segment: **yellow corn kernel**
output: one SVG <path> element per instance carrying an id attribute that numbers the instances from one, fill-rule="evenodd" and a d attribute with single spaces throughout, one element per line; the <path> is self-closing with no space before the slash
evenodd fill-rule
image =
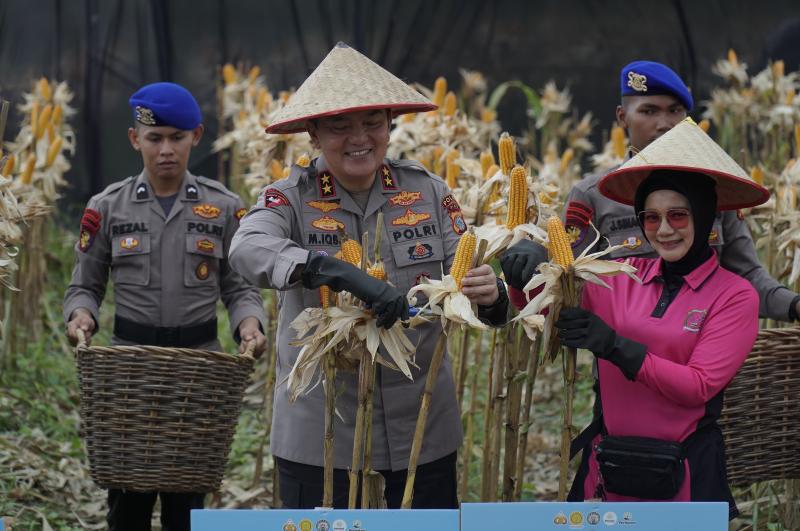
<path id="1" fill-rule="evenodd" d="M 559 173 L 564 174 L 567 170 L 570 164 L 573 159 L 575 154 L 573 148 L 567 148 L 562 155 L 560 162 Z"/>
<path id="2" fill-rule="evenodd" d="M 259 114 L 263 112 L 267 106 L 269 93 L 264 87 L 260 87 L 258 92 L 256 104 L 256 110 Z"/>
<path id="3" fill-rule="evenodd" d="M 36 129 L 38 125 L 39 111 L 39 104 L 38 100 L 34 100 L 30 113 L 30 125 L 32 134 L 36 135 Z"/>
<path id="4" fill-rule="evenodd" d="M 409 123 L 413 122 L 416 117 L 417 113 L 407 113 L 402 116 L 401 121 L 403 123 Z"/>
<path id="5" fill-rule="evenodd" d="M 481 152 L 480 157 L 480 161 L 483 178 L 488 178 L 487 172 L 491 166 L 495 165 L 495 160 L 491 150 L 486 150 Z"/>
<path id="6" fill-rule="evenodd" d="M 455 116 L 457 108 L 457 99 L 455 93 L 451 91 L 449 91 L 444 99 L 443 114 L 450 117 Z"/>
<path id="7" fill-rule="evenodd" d="M 444 162 L 443 157 L 444 149 L 440 146 L 436 146 L 433 150 L 433 161 L 434 167 L 433 172 L 437 175 L 441 176 L 443 172 L 444 168 Z"/>
<path id="8" fill-rule="evenodd" d="M 51 144 L 48 149 L 45 168 L 49 168 L 53 164 L 61 150 L 63 141 L 61 137 L 57 136 Z"/>
<path id="9" fill-rule="evenodd" d="M 698 125 L 704 132 L 708 133 L 708 132 L 710 128 L 710 121 L 707 119 L 702 119 L 698 124 Z"/>
<path id="10" fill-rule="evenodd" d="M 52 143 L 56 137 L 55 127 L 54 126 L 51 120 L 47 125 L 46 128 L 48 140 L 49 143 Z"/>
<path id="11" fill-rule="evenodd" d="M 59 127 L 61 123 L 63 116 L 63 109 L 61 105 L 57 104 L 54 108 L 52 115 L 51 121 L 55 127 Z"/>
<path id="12" fill-rule="evenodd" d="M 497 119 L 497 115 L 496 111 L 492 109 L 485 108 L 481 110 L 481 121 L 484 123 L 492 123 Z"/>
<path id="13" fill-rule="evenodd" d="M 754 182 L 758 184 L 763 186 L 764 178 L 764 172 L 760 166 L 756 166 L 751 168 L 750 175 Z"/>
<path id="14" fill-rule="evenodd" d="M 455 149 L 450 149 L 452 150 L 449 150 L 446 156 L 446 161 L 447 163 L 451 163 L 455 161 L 457 159 L 461 157 L 461 153 L 460 151 Z"/>
<path id="15" fill-rule="evenodd" d="M 462 288 L 462 280 L 466 274 L 471 268 L 473 259 L 477 244 L 477 238 L 472 227 L 460 237 L 453 262 L 451 266 L 449 274 L 455 281 L 459 290 Z"/>
<path id="16" fill-rule="evenodd" d="M 460 173 L 461 169 L 459 165 L 454 162 L 448 161 L 446 165 L 446 181 L 448 186 L 451 190 L 457 188 L 457 179 Z"/>
<path id="17" fill-rule="evenodd" d="M 381 280 L 386 281 L 388 277 L 385 268 L 383 261 L 380 260 L 374 264 L 367 269 L 367 274 L 372 277 Z"/>
<path id="18" fill-rule="evenodd" d="M 507 132 L 503 132 L 498 142 L 498 155 L 501 169 L 504 175 L 509 175 L 511 170 L 516 162 L 516 150 L 514 140 Z"/>
<path id="19" fill-rule="evenodd" d="M 223 67 L 222 71 L 222 75 L 224 82 L 226 86 L 231 84 L 236 81 L 237 75 L 235 67 L 230 63 L 226 63 Z"/>
<path id="20" fill-rule="evenodd" d="M 326 285 L 322 285 L 319 289 L 320 304 L 323 309 L 326 309 L 330 307 L 331 297 L 331 289 Z"/>
<path id="21" fill-rule="evenodd" d="M 771 64 L 773 79 L 779 79 L 783 77 L 785 72 L 785 66 L 783 60 L 778 60 Z"/>
<path id="22" fill-rule="evenodd" d="M 622 159 L 625 158 L 626 152 L 626 141 L 625 132 L 623 128 L 617 125 L 614 125 L 611 130 L 612 151 L 615 157 Z"/>
<path id="23" fill-rule="evenodd" d="M 248 75 L 248 79 L 250 83 L 254 83 L 260 74 L 261 70 L 259 66 L 257 65 L 256 65 L 250 68 Z"/>
<path id="24" fill-rule="evenodd" d="M 735 52 L 732 48 L 728 50 L 728 62 L 735 66 L 738 66 L 738 60 L 736 52 Z"/>
<path id="25" fill-rule="evenodd" d="M 297 158 L 296 163 L 297 165 L 301 167 L 306 168 L 310 165 L 310 158 L 308 154 L 307 153 L 303 153 Z"/>
<path id="26" fill-rule="evenodd" d="M 432 98 L 432 102 L 440 108 L 442 107 L 444 103 L 447 90 L 447 82 L 444 77 L 440 76 L 436 80 L 434 84 L 434 90 Z"/>
<path id="27" fill-rule="evenodd" d="M 52 115 L 53 108 L 52 104 L 48 103 L 42 110 L 40 114 L 36 125 L 35 132 L 35 136 L 37 140 L 41 139 L 45 132 Z"/>
<path id="28" fill-rule="evenodd" d="M 548 245 L 549 254 L 552 261 L 566 269 L 574 263 L 574 259 L 569 239 L 562 223 L 558 216 L 551 216 L 547 221 Z"/>
<path id="29" fill-rule="evenodd" d="M 517 165 L 510 171 L 510 184 L 507 215 L 506 226 L 509 230 L 526 222 L 527 212 L 528 186 L 527 188 L 527 171 L 521 165 Z"/>
<path id="30" fill-rule="evenodd" d="M 45 101 L 50 101 L 52 96 L 52 90 L 49 82 L 46 77 L 41 77 L 38 82 L 38 89 L 40 94 Z"/>
<path id="31" fill-rule="evenodd" d="M 341 248 L 343 260 L 355 266 L 360 268 L 362 251 L 361 246 L 356 240 L 350 238 L 342 232 L 340 236 L 341 242 Z"/>
<path id="32" fill-rule="evenodd" d="M 277 180 L 283 178 L 283 165 L 276 159 L 272 159 L 270 166 L 270 173 L 273 180 Z"/>
<path id="33" fill-rule="evenodd" d="M 2 171 L 2 175 L 8 177 L 12 174 L 15 166 L 16 158 L 14 154 L 10 154 L 6 160 Z"/>
<path id="34" fill-rule="evenodd" d="M 22 173 L 20 178 L 22 183 L 26 185 L 30 184 L 32 179 L 33 171 L 34 173 L 36 159 L 35 154 L 31 153 L 28 157 L 25 164 L 24 169 Z"/>
<path id="35" fill-rule="evenodd" d="M 486 170 L 485 179 L 488 179 L 492 177 L 500 171 L 500 167 L 496 164 L 493 164 Z"/>

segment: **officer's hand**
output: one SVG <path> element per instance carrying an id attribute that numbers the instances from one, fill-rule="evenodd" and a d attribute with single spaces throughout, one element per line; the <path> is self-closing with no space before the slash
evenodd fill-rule
<path id="1" fill-rule="evenodd" d="M 266 347 L 266 339 L 260 328 L 260 324 L 257 318 L 253 317 L 247 317 L 241 321 L 238 329 L 241 340 L 239 344 L 239 353 L 243 354 L 251 341 L 255 341 L 255 346 L 253 352 L 253 357 L 257 359 L 262 355 Z"/>
<path id="2" fill-rule="evenodd" d="M 495 303 L 499 296 L 499 291 L 497 285 L 497 279 L 492 268 L 487 263 L 468 271 L 462 281 L 462 293 L 473 303 L 484 306 L 489 306 Z"/>
<path id="3" fill-rule="evenodd" d="M 392 327 L 397 320 L 405 321 L 409 319 L 409 305 L 406 295 L 402 293 L 396 288 L 382 281 L 378 281 L 384 283 L 384 289 L 377 293 L 372 302 L 372 307 L 373 311 L 377 317 L 376 326 L 388 329 Z"/>
<path id="4" fill-rule="evenodd" d="M 500 260 L 501 266 L 505 276 L 506 281 L 510 286 L 519 290 L 523 290 L 525 286 L 531 279 L 540 263 L 547 261 L 548 257 L 546 248 L 536 242 L 529 240 L 522 240 L 506 250 Z"/>
<path id="5" fill-rule="evenodd" d="M 78 308 L 72 313 L 70 321 L 67 324 L 67 334 L 70 344 L 74 346 L 78 344 L 79 339 L 77 333 L 78 329 L 83 330 L 85 338 L 86 344 L 90 345 L 93 332 L 95 330 L 96 324 L 90 312 L 86 309 L 82 308 Z"/>
<path id="6" fill-rule="evenodd" d="M 581 308 L 565 308 L 561 310 L 558 320 L 554 324 L 558 331 L 558 336 L 562 344 L 568 347 L 588 349 L 598 357 L 608 359 L 614 351 L 616 336 L 616 332 L 594 313 Z"/>

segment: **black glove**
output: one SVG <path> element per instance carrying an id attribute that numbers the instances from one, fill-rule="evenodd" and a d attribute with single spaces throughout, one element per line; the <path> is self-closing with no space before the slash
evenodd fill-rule
<path id="1" fill-rule="evenodd" d="M 558 336 L 564 346 L 575 348 L 583 348 L 591 351 L 599 358 L 605 359 L 617 366 L 629 380 L 635 380 L 647 353 L 647 346 L 620 336 L 597 315 L 582 308 L 562 308 L 558 319 L 554 324 L 558 331 Z"/>
<path id="2" fill-rule="evenodd" d="M 506 250 L 500 260 L 501 266 L 507 283 L 512 287 L 519 290 L 523 290 L 525 286 L 532 278 L 539 264 L 548 260 L 548 254 L 546 248 L 536 242 L 529 240 L 522 240 Z"/>
<path id="3" fill-rule="evenodd" d="M 327 285 L 335 291 L 347 291 L 364 302 L 372 305 L 372 309 L 378 317 L 376 325 L 387 329 L 391 327 L 397 319 L 405 320 L 409 319 L 409 308 L 406 296 L 397 289 L 385 282 L 370 276 L 359 269 L 348 263 L 326 255 L 310 252 L 301 276 L 302 285 L 308 289 L 316 289 L 323 285 Z"/>

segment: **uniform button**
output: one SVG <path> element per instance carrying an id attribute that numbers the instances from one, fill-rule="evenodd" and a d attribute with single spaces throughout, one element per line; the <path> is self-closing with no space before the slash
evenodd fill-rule
<path id="1" fill-rule="evenodd" d="M 660 305 L 660 307 L 664 307 L 665 306 L 665 302 L 661 302 Z"/>

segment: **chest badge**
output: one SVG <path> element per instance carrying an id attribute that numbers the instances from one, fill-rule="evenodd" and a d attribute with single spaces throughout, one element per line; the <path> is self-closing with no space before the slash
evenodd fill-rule
<path id="1" fill-rule="evenodd" d="M 210 253 L 214 251 L 216 244 L 212 241 L 208 239 L 201 239 L 196 242 L 196 246 L 199 251 L 207 253 Z"/>
<path id="2" fill-rule="evenodd" d="M 642 240 L 635 236 L 631 236 L 622 241 L 622 245 L 627 248 L 632 250 L 639 248 L 642 244 Z"/>
<path id="3" fill-rule="evenodd" d="M 683 329 L 690 332 L 695 333 L 699 332 L 705 319 L 707 315 L 707 310 L 693 309 L 688 312 L 685 320 L 683 325 Z"/>
<path id="4" fill-rule="evenodd" d="M 709 243 L 713 244 L 719 242 L 719 236 L 717 231 L 713 230 L 712 230 L 709 235 Z"/>
<path id="5" fill-rule="evenodd" d="M 320 211 L 324 213 L 328 213 L 332 211 L 340 209 L 340 205 L 338 201 L 322 201 L 314 200 L 312 201 L 307 201 L 306 204 L 310 207 Z"/>
<path id="6" fill-rule="evenodd" d="M 139 248 L 140 243 L 139 240 L 133 237 L 126 237 L 121 240 L 120 245 L 123 249 L 130 250 Z"/>
<path id="7" fill-rule="evenodd" d="M 399 206 L 410 206 L 422 199 L 422 192 L 410 192 L 405 190 L 389 198 L 390 205 Z"/>
<path id="8" fill-rule="evenodd" d="M 245 207 L 239 209 L 235 212 L 235 216 L 239 221 L 247 212 L 247 208 L 243 208 Z"/>
<path id="9" fill-rule="evenodd" d="M 196 268 L 196 277 L 200 280 L 206 280 L 209 276 L 210 271 L 207 261 L 202 261 Z"/>
<path id="10" fill-rule="evenodd" d="M 219 217 L 221 210 L 217 207 L 210 204 L 203 204 L 192 207 L 194 214 L 205 219 L 214 219 Z"/>
<path id="11" fill-rule="evenodd" d="M 315 228 L 329 232 L 336 232 L 339 228 L 344 229 L 345 225 L 341 222 L 330 216 L 326 215 L 322 217 L 314 220 L 310 223 Z"/>
<path id="12" fill-rule="evenodd" d="M 394 226 L 415 226 L 421 222 L 430 219 L 431 217 L 430 213 L 420 212 L 415 212 L 411 209 L 409 207 L 403 215 L 392 220 L 391 223 Z"/>
<path id="13" fill-rule="evenodd" d="M 416 244 L 408 248 L 409 259 L 416 261 L 428 258 L 433 255 L 432 245 L 417 242 Z"/>

